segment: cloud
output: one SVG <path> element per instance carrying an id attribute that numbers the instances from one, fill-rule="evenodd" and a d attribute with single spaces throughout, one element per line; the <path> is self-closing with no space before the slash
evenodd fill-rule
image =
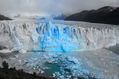
<path id="1" fill-rule="evenodd" d="M 60 13 L 70 14 L 78 12 L 83 10 L 90 9 L 94 9 L 99 8 L 103 6 L 112 5 L 110 6 L 115 6 L 119 5 L 119 0 L 0 0 L 0 13 L 6 14 L 10 15 L 8 14 L 15 14 L 19 13 L 22 14 L 20 13 L 25 14 L 50 14 L 48 15 L 57 14 L 62 14 Z"/>

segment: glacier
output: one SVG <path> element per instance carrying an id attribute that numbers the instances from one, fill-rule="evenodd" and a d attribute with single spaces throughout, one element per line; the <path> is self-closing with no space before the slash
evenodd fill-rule
<path id="1" fill-rule="evenodd" d="M 0 21 L 0 46 L 4 46 L 2 47 L 6 49 L 0 50 L 0 53 L 4 52 L 5 56 L 8 52 L 19 51 L 16 55 L 16 53 L 10 54 L 13 55 L 15 54 L 15 58 L 8 55 L 7 59 L 0 57 L 0 66 L 3 60 L 8 62 L 10 67 L 16 67 L 16 69 L 23 69 L 25 72 L 32 73 L 34 72 L 56 77 L 59 79 L 68 79 L 72 78 L 72 77 L 77 79 L 80 76 L 85 78 L 88 79 L 89 76 L 95 77 L 101 79 L 118 79 L 119 77 L 119 56 L 106 48 L 119 44 L 119 35 L 118 37 L 119 31 L 119 27 L 116 25 L 101 24 L 82 22 L 51 20 L 40 20 L 20 19 L 15 19 L 17 20 L 7 21 Z"/>
<path id="2" fill-rule="evenodd" d="M 31 51 L 56 51 L 63 52 L 74 51 L 89 50 L 103 48 L 109 47 L 117 44 L 116 28 L 117 27 L 113 25 L 99 24 L 92 23 L 78 22 L 56 21 L 49 21 L 45 20 L 41 21 L 37 20 L 28 20 L 24 21 L 20 20 L 14 20 L 12 21 L 1 21 L 0 24 L 0 45 L 6 46 L 6 47 L 12 51 L 17 50 L 24 52 Z"/>

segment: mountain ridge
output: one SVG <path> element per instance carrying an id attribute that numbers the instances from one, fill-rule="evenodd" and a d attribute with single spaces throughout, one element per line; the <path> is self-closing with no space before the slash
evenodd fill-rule
<path id="1" fill-rule="evenodd" d="M 76 21 L 82 21 L 95 23 L 99 23 L 110 24 L 119 25 L 119 7 L 116 7 L 106 6 L 101 8 L 100 8 L 96 10 L 85 10 L 81 12 L 74 14 L 71 15 L 65 18 L 65 20 Z"/>
<path id="2" fill-rule="evenodd" d="M 0 15 L 0 21 L 3 20 L 13 20 L 11 19 L 10 18 L 5 16 L 1 14 Z"/>

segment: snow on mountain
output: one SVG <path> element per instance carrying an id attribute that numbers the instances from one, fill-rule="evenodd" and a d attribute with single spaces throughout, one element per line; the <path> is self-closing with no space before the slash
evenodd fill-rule
<path id="1" fill-rule="evenodd" d="M 92 23 L 80 22 L 55 21 L 51 20 L 53 21 L 31 20 L 15 20 L 11 21 L 1 21 L 0 24 L 0 45 L 6 46 L 9 49 L 13 51 L 14 50 L 19 50 L 22 52 L 37 50 L 38 52 L 39 50 L 46 51 L 58 51 L 63 52 L 81 50 L 87 50 L 94 49 L 103 48 L 111 46 L 116 45 L 117 41 L 116 36 L 115 30 L 116 32 L 116 26 L 109 25 L 103 24 L 96 24 Z"/>

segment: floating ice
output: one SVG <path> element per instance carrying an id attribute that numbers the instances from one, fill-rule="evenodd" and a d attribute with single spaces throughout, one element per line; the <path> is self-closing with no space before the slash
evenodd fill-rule
<path id="1" fill-rule="evenodd" d="M 38 54 L 34 53 L 32 53 L 30 57 L 25 61 L 29 63 L 25 64 L 28 66 L 26 67 L 34 67 L 35 69 L 40 68 L 42 68 L 44 71 L 45 75 L 50 76 L 57 77 L 55 78 L 62 79 L 62 78 L 65 79 L 84 78 L 84 79 L 95 78 L 95 76 L 99 77 L 98 76 L 92 73 L 85 69 L 85 66 L 80 59 L 81 58 L 77 58 L 69 56 L 65 56 L 62 54 L 57 54 L 51 55 L 50 53 L 48 54 L 42 54 L 42 52 L 38 53 L 37 51 Z"/>

